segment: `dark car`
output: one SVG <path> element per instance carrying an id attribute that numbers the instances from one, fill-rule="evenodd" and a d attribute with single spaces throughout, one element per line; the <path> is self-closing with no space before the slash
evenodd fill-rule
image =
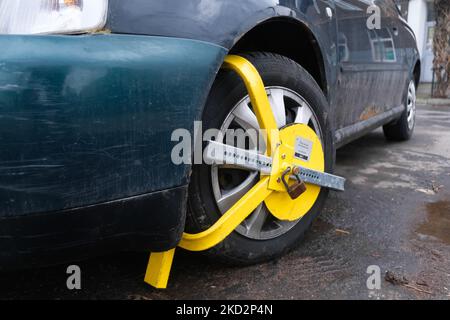
<path id="1" fill-rule="evenodd" d="M 235 204 L 260 178 L 258 173 L 219 166 L 176 164 L 170 159 L 175 143 L 171 138 L 174 131 L 183 127 L 193 133 L 195 121 L 202 121 L 203 128 L 257 128 L 258 124 L 244 85 L 236 74 L 221 67 L 227 54 L 240 55 L 256 66 L 264 82 L 280 128 L 292 123 L 306 124 L 319 136 L 324 147 L 326 171 L 332 172 L 336 149 L 383 125 L 387 139 L 408 140 L 413 133 L 415 121 L 415 92 L 420 76 L 420 62 L 414 34 L 401 15 L 393 0 L 104 0 L 56 0 L 50 1 L 0 0 L 0 192 L 0 268 L 21 267 L 68 261 L 111 251 L 138 251 L 159 252 L 177 247 L 184 230 L 195 232 L 207 229 Z M 328 194 L 323 191 L 311 211 L 301 219 L 289 222 L 276 219 L 263 204 L 211 253 L 224 261 L 240 264 L 254 263 L 276 257 L 295 246 L 321 210 Z"/>

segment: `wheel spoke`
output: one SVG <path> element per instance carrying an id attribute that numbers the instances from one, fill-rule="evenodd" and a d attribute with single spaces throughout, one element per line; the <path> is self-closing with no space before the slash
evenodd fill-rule
<path id="1" fill-rule="evenodd" d="M 252 172 L 247 179 L 238 186 L 231 190 L 223 194 L 221 198 L 217 203 L 219 208 L 222 213 L 225 213 L 243 197 L 247 193 L 251 190 L 254 185 L 258 182 L 259 178 L 259 174 L 256 172 Z"/>
<path id="2" fill-rule="evenodd" d="M 284 93 L 282 89 L 271 89 L 269 92 L 269 101 L 274 114 L 275 119 L 279 128 L 280 128 L 286 125 L 287 121 L 286 116 L 286 112 L 284 98 Z"/>
<path id="3" fill-rule="evenodd" d="M 253 111 L 250 108 L 247 102 L 244 101 L 239 105 L 237 107 L 234 111 L 233 114 L 235 117 L 235 121 L 242 127 L 246 130 L 252 129 L 259 130 L 260 126 L 259 126 L 257 118 Z"/>
<path id="4" fill-rule="evenodd" d="M 295 121 L 295 123 L 308 125 L 313 115 L 311 110 L 306 106 L 305 105 L 297 108 L 297 113 Z"/>
<path id="5" fill-rule="evenodd" d="M 263 204 L 261 204 L 250 217 L 246 222 L 245 225 L 247 231 L 247 235 L 257 236 L 256 237 L 260 236 L 261 232 L 266 221 L 268 217 L 268 213 Z"/>

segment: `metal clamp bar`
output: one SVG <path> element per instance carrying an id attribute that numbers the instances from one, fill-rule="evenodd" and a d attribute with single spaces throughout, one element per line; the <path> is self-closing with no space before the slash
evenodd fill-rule
<path id="1" fill-rule="evenodd" d="M 316 185 L 338 191 L 345 191 L 345 184 L 346 180 L 345 178 L 326 173 L 320 172 L 302 167 L 298 167 L 300 172 L 297 175 L 299 179 L 304 181 L 304 182 Z M 296 179 L 296 176 L 291 176 L 291 179 Z"/>
<path id="2" fill-rule="evenodd" d="M 260 154 L 255 151 L 242 149 L 213 141 L 209 141 L 205 151 L 205 160 L 208 164 L 225 165 L 235 166 L 239 168 L 256 171 L 258 171 L 265 175 L 270 175 L 272 170 L 272 159 L 266 156 Z"/>
<path id="3" fill-rule="evenodd" d="M 261 129 L 268 131 L 267 140 L 267 151 L 270 156 L 279 141 L 279 132 L 277 123 L 273 112 L 270 103 L 263 81 L 257 69 L 249 61 L 242 57 L 235 55 L 228 55 L 225 59 L 223 68 L 232 70 L 238 74 L 244 82 L 245 85 L 250 97 L 251 103 Z"/>
<path id="4" fill-rule="evenodd" d="M 210 141 L 206 149 L 205 156 L 205 160 L 212 164 L 236 166 L 237 167 L 249 170 L 259 171 L 264 175 L 270 175 L 272 170 L 273 160 L 272 158 L 259 154 L 255 151 L 242 149 L 220 143 L 214 141 Z M 338 191 L 345 191 L 345 185 L 346 179 L 338 176 L 305 168 L 300 166 L 296 166 L 299 169 L 298 178 L 305 182 Z M 298 179 L 294 176 L 291 176 L 291 179 Z"/>

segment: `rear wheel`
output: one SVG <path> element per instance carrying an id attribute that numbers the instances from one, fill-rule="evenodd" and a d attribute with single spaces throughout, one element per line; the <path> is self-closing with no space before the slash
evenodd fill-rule
<path id="1" fill-rule="evenodd" d="M 243 56 L 257 68 L 266 86 L 266 89 L 279 129 L 293 123 L 301 123 L 310 126 L 322 142 L 326 159 L 325 167 L 328 172 L 332 171 L 334 160 L 334 151 L 331 130 L 327 116 L 327 102 L 321 90 L 311 76 L 297 63 L 282 56 L 266 53 L 254 53 Z M 320 212 L 327 196 L 327 190 L 322 189 L 319 198 L 310 212 L 301 219 L 293 222 L 281 221 L 272 216 L 265 204 L 261 204 L 226 240 L 208 252 L 226 263 L 242 265 L 257 263 L 278 257 L 297 245 L 314 219 Z M 210 227 L 254 186 L 260 179 L 260 173 L 224 166 L 215 166 L 199 165 L 194 167 L 190 186 L 188 224 L 188 232 L 200 232 Z M 235 73 L 223 69 L 218 76 L 210 94 L 203 116 L 203 129 L 218 129 L 225 135 L 228 129 L 259 129 L 260 127 L 251 106 L 250 99 L 243 83 Z M 258 143 L 250 143 L 246 147 L 263 153 L 265 150 L 258 149 Z"/>
<path id="2" fill-rule="evenodd" d="M 393 123 L 387 125 L 383 127 L 385 136 L 388 140 L 399 141 L 406 141 L 412 138 L 416 122 L 416 85 L 414 80 L 411 80 L 408 87 L 407 95 L 405 99 L 405 103 L 406 107 L 400 119 Z"/>

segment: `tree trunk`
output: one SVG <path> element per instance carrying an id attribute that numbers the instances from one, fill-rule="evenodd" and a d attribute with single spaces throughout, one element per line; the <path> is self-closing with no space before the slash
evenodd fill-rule
<path id="1" fill-rule="evenodd" d="M 440 98 L 447 98 L 447 92 L 450 87 L 450 0 L 434 0 L 436 15 L 436 27 L 434 37 L 434 45 L 433 43 L 435 59 L 434 60 L 434 66 L 436 77 L 436 91 L 434 92 L 434 96 Z"/>

